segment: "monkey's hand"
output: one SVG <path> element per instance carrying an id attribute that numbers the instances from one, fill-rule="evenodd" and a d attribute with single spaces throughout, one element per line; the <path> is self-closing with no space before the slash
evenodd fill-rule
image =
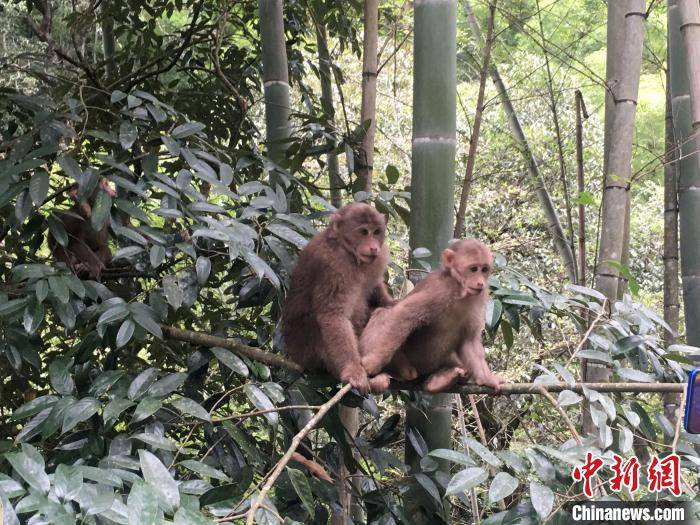
<path id="1" fill-rule="evenodd" d="M 358 390 L 361 394 L 366 395 L 370 390 L 370 384 L 367 373 L 362 366 L 347 366 L 341 371 L 340 380 L 344 383 L 349 383 L 354 388 Z"/>
<path id="2" fill-rule="evenodd" d="M 388 390 L 390 383 L 390 376 L 386 373 L 382 373 L 369 379 L 369 383 L 371 392 L 378 394 L 386 392 Z"/>

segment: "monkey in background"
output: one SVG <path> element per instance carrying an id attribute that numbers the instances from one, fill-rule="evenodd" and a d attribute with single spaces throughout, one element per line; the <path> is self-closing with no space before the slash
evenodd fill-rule
<path id="1" fill-rule="evenodd" d="M 385 370 L 400 380 L 409 380 L 428 375 L 422 387 L 432 393 L 443 391 L 459 380 L 468 380 L 478 384 L 498 389 L 503 379 L 489 370 L 480 336 L 485 324 L 485 309 L 488 298 L 488 280 L 493 264 L 493 256 L 488 247 L 475 238 L 456 242 L 442 252 L 442 268 L 433 272 L 417 284 L 411 292 L 394 307 L 376 309 L 360 338 L 360 350 L 363 365 L 370 377 Z"/>
<path id="2" fill-rule="evenodd" d="M 383 281 L 389 258 L 388 250 L 384 244 L 386 218 L 368 204 L 354 203 L 342 207 L 332 215 L 329 226 L 313 237 L 302 251 L 291 277 L 291 285 L 282 310 L 281 330 L 289 357 L 306 369 L 324 369 L 344 383 L 349 383 L 361 392 L 385 390 L 389 382 L 388 375 L 382 374 L 370 381 L 361 363 L 358 348 L 358 337 L 368 320 L 373 308 L 395 304 Z"/>
<path id="3" fill-rule="evenodd" d="M 48 239 L 49 246 L 55 259 L 64 263 L 79 277 L 84 278 L 99 279 L 106 266 L 111 259 L 112 255 L 109 245 L 109 228 L 106 223 L 98 232 L 91 226 L 92 207 L 99 191 L 104 191 L 112 198 L 116 197 L 116 193 L 111 187 L 107 179 L 100 178 L 96 188 L 88 198 L 81 202 L 78 197 L 78 189 L 76 185 L 68 192 L 74 203 L 69 209 L 56 215 L 63 225 L 68 237 L 68 243 L 65 247 L 60 245 L 50 232 Z"/>

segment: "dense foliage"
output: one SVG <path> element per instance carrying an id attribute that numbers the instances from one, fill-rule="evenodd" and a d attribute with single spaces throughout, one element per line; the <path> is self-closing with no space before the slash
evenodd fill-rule
<path id="1" fill-rule="evenodd" d="M 276 353 L 283 350 L 275 329 L 295 257 L 331 211 L 326 173 L 326 154 L 340 155 L 345 200 L 371 200 L 390 218 L 391 282 L 396 295 L 404 284 L 409 195 L 410 83 L 410 12 L 400 3 L 383 3 L 380 17 L 384 70 L 380 76 L 375 194 L 353 191 L 358 146 L 367 125 L 358 121 L 362 5 L 357 2 L 285 2 L 285 33 L 294 101 L 293 130 L 283 163 L 271 162 L 264 144 L 257 1 L 63 2 L 0 3 L 0 264 L 0 507 L 5 525 L 53 523 L 188 524 L 240 521 L 293 435 L 336 390 L 332 379 L 320 374 L 302 376 L 238 355 L 227 348 L 197 346 L 168 336 L 167 326 L 203 332 Z M 469 523 L 476 509 L 488 523 L 569 523 L 563 504 L 582 492 L 570 474 L 590 450 L 610 460 L 614 453 L 641 457 L 668 452 L 667 442 L 682 456 L 686 495 L 696 492 L 697 439 L 680 431 L 663 412 L 660 396 L 562 391 L 556 402 L 530 395 L 476 398 L 479 418 L 456 395 L 454 448 L 428 451 L 422 435 L 410 431 L 403 440 L 402 405 L 415 397 L 409 391 L 367 399 L 351 393 L 342 403 L 362 408 L 361 432 L 355 441 L 347 437 L 336 406 L 302 445 L 302 454 L 314 462 L 291 462 L 256 516 L 258 523 L 325 523 L 339 504 L 335 480 L 344 461 L 363 472 L 360 498 L 370 524 L 412 523 L 417 502 L 429 513 Z M 635 189 L 630 292 L 607 313 L 602 295 L 587 287 L 566 285 L 502 115 L 494 102 L 488 107 L 467 231 L 492 242 L 500 253 L 487 314 L 489 360 L 512 381 L 574 383 L 582 357 L 609 362 L 620 382 L 684 381 L 695 348 L 662 343 L 665 324 L 658 314 L 661 266 L 657 256 L 661 190 L 654 170 L 661 165 L 663 92 L 653 60 L 664 54 L 662 11 L 653 11 L 645 76 L 648 108 L 641 107 L 635 163 L 641 183 Z M 561 139 L 573 174 L 573 144 L 570 137 L 553 137 L 544 70 L 527 66 L 547 53 L 556 67 L 562 129 L 573 129 L 569 90 L 601 77 L 605 11 L 598 2 L 554 2 L 537 25 L 538 2 L 520 1 L 501 9 L 495 61 L 513 81 L 515 99 L 527 92 L 528 103 L 517 104 L 558 205 L 563 208 L 564 194 L 551 143 Z M 77 184 L 77 199 L 88 200 L 103 177 L 116 189 L 116 198 L 98 189 L 89 222 L 95 229 L 108 225 L 113 259 L 99 280 L 80 279 L 52 255 L 49 239 L 63 247 L 71 241 L 60 219 Z M 478 53 L 460 15 L 460 150 L 466 151 Z M 324 24 L 331 40 L 338 107 L 333 115 L 321 110 L 314 25 Z M 600 110 L 592 114 L 586 137 L 592 151 L 587 157 L 588 187 L 578 198 L 589 206 L 589 239 L 596 239 L 595 206 L 599 200 Z M 598 435 L 574 437 L 560 411 L 577 422 L 587 398 Z M 419 470 L 403 464 L 403 445 L 421 456 Z M 590 87 L 591 107 L 602 103 L 603 87 Z M 307 408 L 270 411 L 286 404 Z M 269 186 L 270 174 L 283 185 Z M 577 345 L 590 326 L 586 344 Z"/>

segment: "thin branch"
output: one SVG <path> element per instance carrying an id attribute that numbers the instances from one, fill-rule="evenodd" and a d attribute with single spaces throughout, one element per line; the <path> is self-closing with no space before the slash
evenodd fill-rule
<path id="1" fill-rule="evenodd" d="M 280 355 L 267 352 L 258 348 L 252 347 L 231 339 L 219 337 L 204 333 L 179 329 L 171 326 L 161 325 L 164 336 L 168 338 L 208 347 L 222 347 L 249 358 L 266 364 L 299 373 L 303 372 L 303 367 L 292 361 Z"/>
<path id="2" fill-rule="evenodd" d="M 684 384 L 680 383 L 636 383 L 628 382 L 624 383 L 588 382 L 570 384 L 562 383 L 541 384 L 533 383 L 507 383 L 501 384 L 498 392 L 492 388 L 473 384 L 457 385 L 445 390 L 445 392 L 468 394 L 483 394 L 497 396 L 503 396 L 521 394 L 541 394 L 540 387 L 549 392 L 560 392 L 564 390 L 570 390 L 581 394 L 584 388 L 604 393 L 654 393 L 683 392 Z M 390 390 L 394 391 L 399 390 L 417 391 L 421 390 L 422 384 L 421 380 L 413 382 L 392 382 Z"/>
<path id="3" fill-rule="evenodd" d="M 289 448 L 279 461 L 256 498 L 247 514 L 246 525 L 253 525 L 255 521 L 255 513 L 261 506 L 266 496 L 285 467 L 289 463 L 301 442 L 331 408 L 339 402 L 343 397 L 352 387 L 350 384 L 346 384 L 328 401 L 322 405 L 320 409 L 294 437 Z"/>
<path id="4" fill-rule="evenodd" d="M 474 169 L 481 124 L 485 106 L 484 101 L 486 83 L 489 73 L 491 52 L 494 41 L 493 35 L 496 10 L 496 0 L 489 1 L 489 16 L 487 24 L 487 32 L 483 50 L 483 62 L 481 70 L 474 120 L 469 146 L 467 161 L 461 195 L 458 210 L 456 216 L 454 231 L 454 238 L 460 238 L 464 233 L 464 221 L 467 203 L 471 187 Z"/>
<path id="5" fill-rule="evenodd" d="M 311 405 L 286 405 L 284 406 L 250 412 L 242 414 L 233 414 L 233 415 L 216 418 L 212 418 L 212 423 L 217 423 L 230 420 L 243 419 L 275 412 L 281 412 L 291 410 L 318 410 L 321 406 Z"/>
<path id="6" fill-rule="evenodd" d="M 571 433 L 578 445 L 582 445 L 582 440 L 571 420 L 563 409 L 558 403 L 556 399 L 542 386 L 540 386 L 539 390 L 542 395 L 547 399 L 548 399 L 560 415 L 567 425 Z"/>

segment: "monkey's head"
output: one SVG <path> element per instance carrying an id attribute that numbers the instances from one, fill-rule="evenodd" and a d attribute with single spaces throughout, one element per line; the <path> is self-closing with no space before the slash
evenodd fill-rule
<path id="1" fill-rule="evenodd" d="M 460 298 L 475 296 L 488 293 L 488 278 L 491 272 L 493 264 L 493 256 L 489 248 L 484 244 L 476 239 L 468 239 L 455 242 L 442 252 L 442 265 L 444 270 L 449 271 L 450 275 L 458 282 L 461 287 Z"/>
<path id="2" fill-rule="evenodd" d="M 358 265 L 373 263 L 381 254 L 385 235 L 386 223 L 385 217 L 369 205 L 362 203 L 352 203 L 342 207 L 332 216 L 329 227 L 329 233 L 330 237 L 337 240 L 343 248 L 347 250 L 354 258 Z"/>

